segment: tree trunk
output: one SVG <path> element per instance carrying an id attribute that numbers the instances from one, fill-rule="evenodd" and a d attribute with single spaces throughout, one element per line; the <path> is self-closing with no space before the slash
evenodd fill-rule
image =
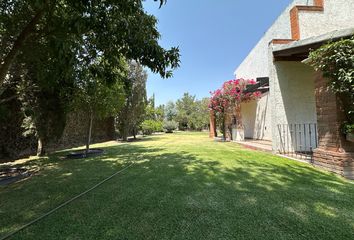
<path id="1" fill-rule="evenodd" d="M 236 104 L 236 117 L 237 123 L 236 125 L 237 129 L 243 129 L 242 117 L 241 110 L 241 104 Z"/>
<path id="2" fill-rule="evenodd" d="M 25 27 L 16 39 L 10 51 L 9 52 L 2 61 L 2 63 L 0 67 L 0 87 L 1 89 L 5 79 L 5 78 L 16 56 L 27 39 L 31 34 L 33 32 L 34 28 L 43 16 L 45 12 L 43 8 L 42 10 L 38 11 L 28 24 Z"/>
<path id="3" fill-rule="evenodd" d="M 223 136 L 223 140 L 226 141 L 226 127 L 225 120 L 226 122 L 225 112 L 223 112 L 222 115 L 222 126 Z"/>
<path id="4" fill-rule="evenodd" d="M 213 113 L 212 113 L 214 117 L 213 118 L 213 123 L 212 123 L 214 126 L 214 130 L 213 128 L 214 132 L 214 136 L 217 137 L 218 133 L 217 135 L 217 129 L 216 114 L 214 110 Z"/>
<path id="5" fill-rule="evenodd" d="M 93 113 L 94 112 L 90 111 L 89 118 L 89 122 L 87 134 L 86 145 L 86 147 L 85 154 L 87 158 L 87 156 L 89 152 L 89 148 L 91 140 L 92 127 L 93 121 Z"/>
<path id="6" fill-rule="evenodd" d="M 37 152 L 37 156 L 44 156 L 46 152 L 45 149 L 45 142 L 43 138 L 39 137 L 38 140 Z"/>
<path id="7" fill-rule="evenodd" d="M 135 127 L 134 129 L 133 127 L 133 136 L 135 141 L 136 139 L 136 132 L 137 132 Z"/>

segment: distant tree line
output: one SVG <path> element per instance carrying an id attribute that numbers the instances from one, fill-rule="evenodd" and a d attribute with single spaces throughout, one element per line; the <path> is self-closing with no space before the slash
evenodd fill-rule
<path id="1" fill-rule="evenodd" d="M 154 132 L 164 131 L 167 132 L 172 132 L 177 129 L 183 131 L 200 131 L 205 130 L 209 128 L 209 110 L 208 106 L 209 102 L 209 98 L 204 98 L 201 100 L 196 99 L 196 97 L 188 93 L 184 93 L 182 97 L 176 101 L 170 101 L 163 105 L 155 107 L 155 101 L 154 96 L 149 100 L 146 108 L 145 119 L 142 123 L 141 129 L 144 134 L 150 134 Z"/>

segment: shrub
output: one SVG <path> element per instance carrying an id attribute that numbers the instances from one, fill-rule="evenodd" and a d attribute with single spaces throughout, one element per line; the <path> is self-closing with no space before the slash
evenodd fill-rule
<path id="1" fill-rule="evenodd" d="M 155 132 L 159 132 L 163 131 L 163 123 L 161 121 L 151 120 L 145 120 L 141 125 L 142 130 L 144 135 L 150 135 Z"/>
<path id="2" fill-rule="evenodd" d="M 163 129 L 164 129 L 166 133 L 173 133 L 174 130 L 177 129 L 178 123 L 176 123 L 176 122 L 172 120 L 173 121 L 165 121 L 163 125 Z"/>
<path id="3" fill-rule="evenodd" d="M 335 93 L 339 96 L 343 104 L 347 119 L 343 124 L 342 128 L 344 133 L 348 133 L 353 132 L 354 118 L 354 47 L 354 36 L 350 39 L 346 39 L 326 44 L 316 50 L 311 52 L 309 57 L 310 63 L 317 71 L 321 71 L 324 77 L 329 78 L 329 85 L 333 91 Z"/>

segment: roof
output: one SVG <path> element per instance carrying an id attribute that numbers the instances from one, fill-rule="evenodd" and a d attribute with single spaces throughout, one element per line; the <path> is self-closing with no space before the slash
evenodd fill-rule
<path id="1" fill-rule="evenodd" d="M 274 46 L 273 53 L 275 60 L 298 60 L 300 61 L 306 59 L 310 50 L 319 48 L 319 47 L 328 42 L 350 37 L 354 35 L 354 28 L 350 28 L 348 29 L 338 30 L 321 35 L 305 39 L 292 42 L 287 44 L 277 45 Z"/>
<path id="2" fill-rule="evenodd" d="M 257 78 L 257 83 L 252 85 L 248 85 L 245 90 L 244 92 L 247 93 L 251 93 L 259 91 L 262 93 L 268 92 L 269 90 L 269 78 L 267 77 L 260 77 L 262 78 Z"/>

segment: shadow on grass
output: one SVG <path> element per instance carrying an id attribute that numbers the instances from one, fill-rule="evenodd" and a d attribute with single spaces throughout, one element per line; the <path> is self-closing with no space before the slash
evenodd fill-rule
<path id="1" fill-rule="evenodd" d="M 133 168 L 52 216 L 20 233 L 18 238 L 55 239 L 67 239 L 71 238 L 92 239 L 256 239 L 351 239 L 354 235 L 354 187 L 330 174 L 323 173 L 303 164 L 284 162 L 279 158 L 262 153 L 249 155 L 245 150 L 232 156 L 232 164 L 224 164 L 222 156 L 210 153 L 209 158 L 202 158 L 198 155 L 184 151 L 172 151 L 167 144 L 149 148 L 132 144 L 122 144 L 114 147 L 103 147 L 107 154 L 95 158 L 75 160 L 60 160 L 65 151 L 39 161 L 44 170 L 29 181 L 17 184 L 1 191 L 0 204 L 1 234 L 8 232 L 40 215 L 68 199 L 83 191 L 132 162 L 137 162 Z"/>

